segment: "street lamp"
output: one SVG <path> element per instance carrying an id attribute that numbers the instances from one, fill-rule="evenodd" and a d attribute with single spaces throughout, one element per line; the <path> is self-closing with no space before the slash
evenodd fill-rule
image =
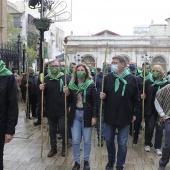
<path id="1" fill-rule="evenodd" d="M 25 52 L 26 54 L 25 42 L 23 45 L 23 50 L 22 48 L 23 52 L 23 73 L 25 73 Z"/>
<path id="2" fill-rule="evenodd" d="M 79 63 L 83 57 L 80 57 L 79 53 L 76 58 L 76 56 L 74 56 L 75 62 L 76 64 L 76 61 Z"/>
<path id="3" fill-rule="evenodd" d="M 20 60 L 21 48 L 20 49 L 21 41 L 20 42 L 21 38 L 20 33 L 18 36 L 18 43 L 17 41 L 18 47 L 18 60 L 17 65 L 18 69 L 18 73 L 20 76 Z"/>

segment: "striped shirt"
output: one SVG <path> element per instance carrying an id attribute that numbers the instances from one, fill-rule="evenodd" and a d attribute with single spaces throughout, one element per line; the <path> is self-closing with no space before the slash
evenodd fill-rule
<path id="1" fill-rule="evenodd" d="M 155 101 L 155 107 L 158 113 L 161 117 L 165 115 L 166 115 L 166 119 L 169 119 L 170 117 L 170 84 L 167 85 L 159 90 L 157 91 Z"/>

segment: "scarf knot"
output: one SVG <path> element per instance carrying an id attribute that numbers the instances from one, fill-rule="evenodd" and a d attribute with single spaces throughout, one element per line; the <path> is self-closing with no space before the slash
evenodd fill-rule
<path id="1" fill-rule="evenodd" d="M 127 82 L 124 78 L 131 73 L 126 69 L 124 69 L 123 73 L 121 75 L 117 75 L 117 74 L 113 72 L 113 76 L 116 78 L 115 83 L 115 92 L 119 89 L 120 83 L 120 81 L 123 82 L 124 86 L 123 84 L 122 95 L 123 97 L 124 95 Z"/>
<path id="2" fill-rule="evenodd" d="M 12 72 L 5 67 L 5 63 L 1 60 L 0 61 L 0 76 L 3 76 L 12 75 Z"/>
<path id="3" fill-rule="evenodd" d="M 77 86 L 75 83 L 75 81 L 72 81 L 70 82 L 68 87 L 70 88 L 68 89 L 75 90 L 77 91 L 77 95 L 80 91 L 84 91 L 84 97 L 83 102 L 86 103 L 86 91 L 89 86 L 93 81 L 88 79 L 86 79 L 86 80 L 81 86 Z"/>
<path id="4" fill-rule="evenodd" d="M 64 83 L 62 79 L 60 78 L 65 74 L 61 72 L 55 77 L 51 74 L 52 73 L 48 74 L 48 75 L 51 81 L 52 80 L 59 80 L 60 82 L 60 93 L 63 89 Z"/>
<path id="5" fill-rule="evenodd" d="M 151 76 L 150 80 L 152 83 L 151 87 L 152 86 L 158 85 L 158 90 L 159 90 L 161 85 L 164 85 L 167 81 L 166 77 L 165 79 L 164 77 L 161 81 L 157 81 L 153 79 L 153 76 Z"/>

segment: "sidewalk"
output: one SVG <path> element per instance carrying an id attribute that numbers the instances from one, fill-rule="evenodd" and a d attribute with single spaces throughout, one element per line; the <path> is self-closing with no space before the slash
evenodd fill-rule
<path id="1" fill-rule="evenodd" d="M 14 139 L 10 143 L 5 145 L 4 158 L 4 162 L 5 170 L 65 170 L 65 158 L 60 156 L 61 150 L 61 140 L 58 140 L 58 154 L 51 158 L 48 158 L 47 155 L 50 149 L 50 143 L 49 145 L 48 135 L 46 132 L 46 121 L 44 121 L 44 144 L 43 155 L 42 159 L 40 155 L 41 147 L 41 139 L 40 126 L 34 128 L 33 123 L 37 120 L 29 120 L 25 123 L 25 105 L 21 102 L 20 107 L 20 112 L 19 117 L 18 124 L 16 128 L 16 134 Z M 128 147 L 126 163 L 126 170 L 157 170 L 160 157 L 155 154 L 153 148 L 150 153 L 146 153 L 143 149 L 141 135 L 139 141 L 137 145 L 132 147 L 132 139 L 130 136 L 128 142 Z M 91 170 L 100 170 L 101 163 L 104 170 L 107 163 L 107 155 L 106 144 L 104 144 L 100 153 L 100 148 L 97 145 L 97 136 L 95 136 L 95 147 L 94 144 L 94 132 L 93 134 L 93 139 L 92 150 L 90 160 Z M 68 150 L 67 170 L 71 170 L 74 164 L 73 157 L 72 148 L 71 146 Z M 170 165 L 169 163 L 165 170 L 170 170 Z M 99 159 L 102 152 L 102 163 Z M 81 151 L 81 161 L 83 157 L 83 151 Z M 83 169 L 83 160 L 81 166 L 81 170 Z"/>

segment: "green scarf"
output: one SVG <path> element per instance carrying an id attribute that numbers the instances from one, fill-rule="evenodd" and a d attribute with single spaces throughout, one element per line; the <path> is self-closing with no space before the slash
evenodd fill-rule
<path id="1" fill-rule="evenodd" d="M 126 69 L 124 69 L 123 73 L 121 75 L 117 75 L 117 74 L 113 72 L 113 76 L 116 78 L 115 83 L 115 92 L 119 89 L 120 83 L 120 81 L 122 81 L 124 85 L 122 91 L 122 96 L 124 96 L 124 94 L 127 82 L 124 78 L 131 73 Z"/>
<path id="2" fill-rule="evenodd" d="M 1 60 L 0 61 L 0 76 L 3 76 L 12 75 L 12 72 L 5 67 L 5 63 Z"/>
<path id="3" fill-rule="evenodd" d="M 86 81 L 80 86 L 76 86 L 75 81 L 72 81 L 70 82 L 68 87 L 70 88 L 68 89 L 75 90 L 77 91 L 77 95 L 80 91 L 84 91 L 84 97 L 83 102 L 86 103 L 86 90 L 93 81 L 88 79 L 86 79 Z"/>
<path id="4" fill-rule="evenodd" d="M 154 80 L 152 76 L 151 76 L 150 80 L 153 84 L 150 86 L 158 85 L 158 90 L 159 90 L 161 85 L 163 85 L 168 81 L 166 80 L 168 79 L 164 78 L 160 81 L 158 81 Z"/>
<path id="5" fill-rule="evenodd" d="M 152 75 L 149 71 L 149 73 L 146 77 L 145 75 L 145 80 L 149 79 L 153 76 Z M 140 77 L 144 78 L 143 73 L 144 72 L 141 72 Z"/>
<path id="6" fill-rule="evenodd" d="M 63 89 L 64 83 L 62 79 L 59 77 L 61 77 L 65 74 L 61 72 L 59 72 L 59 73 L 55 78 L 51 73 L 49 74 L 48 75 L 51 81 L 52 80 L 60 80 L 60 93 Z"/>

